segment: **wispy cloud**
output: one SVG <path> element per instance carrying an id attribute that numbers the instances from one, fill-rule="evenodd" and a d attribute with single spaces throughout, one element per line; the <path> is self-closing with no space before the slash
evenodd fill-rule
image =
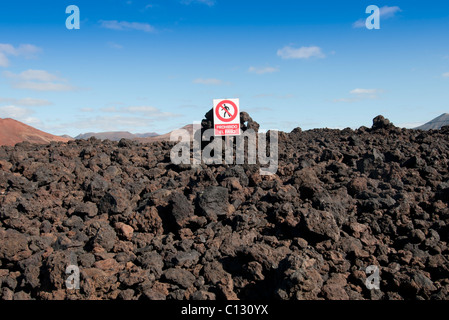
<path id="1" fill-rule="evenodd" d="M 216 1 L 214 0 L 182 0 L 179 2 L 186 5 L 195 4 L 203 4 L 208 6 L 212 6 L 215 5 Z"/>
<path id="2" fill-rule="evenodd" d="M 110 113 L 120 113 L 126 115 L 132 114 L 135 115 L 140 115 L 145 117 L 158 118 L 169 118 L 178 117 L 181 115 L 173 113 L 160 111 L 160 109 L 152 106 L 133 106 L 121 107 L 119 108 L 115 106 L 109 106 L 100 109 L 101 112 Z"/>
<path id="3" fill-rule="evenodd" d="M 1 106 L 0 109 L 0 117 L 3 118 L 11 118 L 25 123 L 31 125 L 41 124 L 40 120 L 36 118 L 31 116 L 34 112 L 35 111 L 25 108 L 23 108 L 12 105 L 7 105 L 9 106 Z"/>
<path id="4" fill-rule="evenodd" d="M 43 50 L 36 46 L 29 44 L 22 44 L 16 47 L 10 44 L 0 43 L 0 67 L 9 67 L 10 63 L 8 56 L 21 56 L 27 59 L 33 58 Z"/>
<path id="5" fill-rule="evenodd" d="M 442 77 L 447 78 L 449 78 L 449 72 L 445 72 L 447 73 L 443 73 L 442 76 Z"/>
<path id="6" fill-rule="evenodd" d="M 98 116 L 81 117 L 74 121 L 62 124 L 62 127 L 67 127 L 92 131 L 119 131 L 126 130 L 128 131 L 141 128 L 149 128 L 151 124 L 157 120 L 138 116 L 130 117 L 132 116 L 114 115 L 102 115 Z"/>
<path id="7" fill-rule="evenodd" d="M 149 33 L 153 33 L 157 30 L 151 25 L 147 23 L 133 22 L 124 21 L 110 20 L 100 20 L 101 27 L 108 29 L 117 30 L 134 30 L 141 31 Z"/>
<path id="8" fill-rule="evenodd" d="M 28 81 L 26 82 L 22 82 L 14 83 L 13 82 L 12 87 L 16 89 L 21 89 L 37 91 L 72 91 L 76 89 L 76 88 L 68 84 L 59 83 L 51 82 L 36 82 Z"/>
<path id="9" fill-rule="evenodd" d="M 136 130 L 150 130 L 149 128 L 154 131 L 154 124 L 158 124 L 168 119 L 173 119 L 182 115 L 170 112 L 165 112 L 153 106 L 128 106 L 124 107 L 108 106 L 98 110 L 91 108 L 84 108 L 80 110 L 88 116 L 82 116 L 71 122 L 63 124 L 60 129 L 67 127 L 93 131 L 131 131 L 136 132 Z M 98 112 L 99 110 L 100 114 L 91 114 Z"/>
<path id="10" fill-rule="evenodd" d="M 277 55 L 283 59 L 298 59 L 321 58 L 325 58 L 325 55 L 320 47 L 314 46 L 306 47 L 294 48 L 290 46 L 285 46 L 277 51 Z"/>
<path id="11" fill-rule="evenodd" d="M 351 97 L 335 99 L 332 101 L 337 102 L 341 102 L 350 103 L 368 99 L 375 99 L 379 98 L 379 95 L 384 91 L 381 89 L 373 89 L 357 88 L 355 89 L 354 89 L 349 92 L 352 96 Z"/>
<path id="12" fill-rule="evenodd" d="M 128 106 L 130 107 L 125 107 L 121 109 L 121 112 L 123 112 L 131 114 L 141 114 L 148 117 L 161 118 L 167 118 L 178 117 L 181 115 L 169 112 L 164 112 L 159 109 L 155 107 L 149 106 Z"/>
<path id="13" fill-rule="evenodd" d="M 350 91 L 351 94 L 360 95 L 374 95 L 378 93 L 379 93 L 379 89 L 367 89 L 357 88 Z"/>
<path id="14" fill-rule="evenodd" d="M 279 70 L 279 68 L 277 67 L 255 67 L 251 66 L 248 70 L 249 72 L 261 75 L 262 74 L 278 72 Z"/>
<path id="15" fill-rule="evenodd" d="M 13 105 L 10 105 L 6 106 L 1 106 L 0 109 L 0 114 L 5 118 L 13 118 L 15 119 L 20 118 L 24 118 L 22 117 L 27 116 L 31 113 L 31 110 L 25 108 L 21 108 Z"/>
<path id="16" fill-rule="evenodd" d="M 2 52 L 0 52 L 0 67 L 8 67 L 9 65 L 9 60 L 6 55 Z"/>
<path id="17" fill-rule="evenodd" d="M 10 44 L 6 44 L 2 43 L 1 45 L 0 43 L 0 52 L 2 52 L 9 55 L 18 56 L 24 56 L 25 58 L 29 58 L 33 57 L 38 53 L 42 51 L 42 49 L 34 45 L 28 44 L 22 44 L 17 47 L 14 47 L 14 46 Z"/>
<path id="18" fill-rule="evenodd" d="M 193 83 L 197 84 L 210 85 L 222 85 L 226 83 L 222 81 L 222 80 L 214 78 L 208 78 L 206 79 L 202 78 L 198 78 L 193 80 Z"/>
<path id="19" fill-rule="evenodd" d="M 17 106 L 45 106 L 52 105 L 53 103 L 49 101 L 44 99 L 26 98 L 17 99 L 13 98 L 0 98 L 0 103 L 6 103 L 11 104 Z"/>
<path id="20" fill-rule="evenodd" d="M 397 6 L 384 6 L 380 8 L 379 7 L 379 12 L 380 18 L 385 19 L 389 19 L 394 17 L 397 13 L 403 11 Z M 366 18 L 362 18 L 353 23 L 353 28 L 362 28 L 366 27 Z"/>
<path id="21" fill-rule="evenodd" d="M 366 27 L 366 19 L 360 19 L 356 21 L 352 24 L 353 29 L 354 28 L 362 28 Z"/>
<path id="22" fill-rule="evenodd" d="M 390 6 L 385 6 L 380 8 L 380 16 L 385 19 L 388 19 L 393 17 L 397 14 L 396 13 L 403 11 L 399 8 L 401 7 L 396 6 L 388 7 Z"/>
<path id="23" fill-rule="evenodd" d="M 3 74 L 5 77 L 21 81 L 29 81 L 33 80 L 42 81 L 57 81 L 62 80 L 60 77 L 50 73 L 44 70 L 36 70 L 30 69 L 17 74 L 15 74 L 9 71 L 4 71 Z"/>
<path id="24" fill-rule="evenodd" d="M 108 42 L 107 44 L 110 48 L 117 49 L 123 49 L 123 46 L 114 42 Z"/>
<path id="25" fill-rule="evenodd" d="M 69 91 L 76 90 L 77 88 L 67 83 L 67 80 L 43 70 L 36 70 L 30 69 L 17 74 L 13 73 L 9 71 L 4 71 L 3 76 L 12 80 L 11 87 L 18 89 L 24 89 L 38 91 Z"/>
<path id="26" fill-rule="evenodd" d="M 147 3 L 149 4 L 144 5 L 144 7 L 138 11 L 143 12 L 145 12 L 149 10 L 151 10 L 160 6 L 157 4 L 151 3 Z"/>

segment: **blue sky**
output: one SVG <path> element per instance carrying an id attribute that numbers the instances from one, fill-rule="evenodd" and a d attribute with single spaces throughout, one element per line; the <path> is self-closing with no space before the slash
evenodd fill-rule
<path id="1" fill-rule="evenodd" d="M 0 118 L 11 117 L 53 134 L 68 134 L 72 136 L 91 131 L 165 132 L 202 119 L 216 98 L 240 98 L 241 110 L 246 110 L 265 129 L 279 129 L 288 132 L 298 126 L 304 129 L 319 127 L 337 128 L 371 126 L 373 117 L 382 114 L 399 126 L 414 127 L 449 110 L 449 1 L 317 1 L 181 0 L 17 1 L 0 4 Z M 369 30 L 362 25 L 369 14 L 365 13 L 366 6 L 373 4 L 381 8 L 380 30 Z M 80 30 L 68 30 L 65 25 L 67 5 L 77 5 L 80 10 Z"/>

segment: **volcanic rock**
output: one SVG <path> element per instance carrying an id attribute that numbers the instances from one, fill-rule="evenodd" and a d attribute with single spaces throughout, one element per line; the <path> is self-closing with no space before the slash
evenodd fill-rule
<path id="1" fill-rule="evenodd" d="M 0 298 L 45 300 L 66 299 L 138 300 L 203 299 L 249 300 L 254 299 L 370 300 L 387 299 L 408 300 L 449 299 L 449 169 L 449 135 L 443 130 L 421 131 L 395 128 L 385 117 L 375 117 L 372 128 L 294 130 L 290 133 L 279 132 L 278 172 L 270 176 L 261 175 L 258 164 L 173 165 L 169 154 L 175 143 L 161 140 L 149 143 L 142 140 L 102 141 L 94 138 L 42 145 L 24 142 L 0 148 Z M 66 288 L 66 267 L 76 265 L 80 271 L 80 290 Z M 380 291 L 366 287 L 367 266 L 379 267 Z M 247 113 L 241 111 L 242 130 L 258 130 L 258 125 Z M 208 112 L 203 122 L 203 129 L 212 128 L 212 113 Z"/>

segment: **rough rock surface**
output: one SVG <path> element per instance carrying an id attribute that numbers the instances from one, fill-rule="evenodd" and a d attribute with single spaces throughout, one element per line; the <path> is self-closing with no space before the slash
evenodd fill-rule
<path id="1" fill-rule="evenodd" d="M 0 299 L 158 299 L 351 299 L 449 299 L 449 171 L 449 136 L 446 130 L 417 131 L 397 128 L 383 117 L 375 117 L 372 128 L 335 130 L 319 129 L 303 131 L 298 127 L 290 133 L 279 132 L 279 167 L 276 176 L 260 176 L 258 165 L 175 165 L 170 162 L 171 142 L 144 144 L 129 140 L 117 142 L 92 139 L 40 145 L 25 143 L 0 148 Z M 371 265 L 378 266 L 380 273 L 380 290 L 370 290 L 364 285 L 369 275 L 364 271 Z M 80 289 L 68 289 L 66 268 L 74 264 L 80 269 Z M 245 126 L 255 130 L 259 127 L 247 114 L 241 113 Z M 207 127 L 210 116 L 202 122 Z"/>

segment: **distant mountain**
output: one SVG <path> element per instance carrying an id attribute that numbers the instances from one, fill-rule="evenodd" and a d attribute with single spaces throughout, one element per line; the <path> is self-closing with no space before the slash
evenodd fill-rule
<path id="1" fill-rule="evenodd" d="M 46 144 L 52 141 L 57 141 L 66 142 L 73 139 L 71 139 L 54 135 L 47 133 L 32 127 L 16 120 L 9 118 L 4 119 L 0 119 L 0 145 L 14 146 L 16 144 L 20 142 L 27 141 L 31 143 Z"/>
<path id="2" fill-rule="evenodd" d="M 137 137 L 138 138 L 143 138 L 152 137 L 159 136 L 159 134 L 154 132 L 149 132 L 151 133 L 137 133 L 133 135 Z"/>
<path id="3" fill-rule="evenodd" d="M 174 130 L 168 133 L 156 136 L 151 137 L 141 138 L 136 139 L 137 141 L 145 143 L 145 142 L 164 141 L 169 141 L 171 133 L 176 130 Z M 193 132 L 193 127 L 192 123 L 181 128 L 187 130 L 191 135 Z"/>
<path id="4" fill-rule="evenodd" d="M 449 125 L 449 113 L 445 113 L 426 123 L 425 124 L 415 128 L 414 129 L 426 130 L 430 130 L 432 129 L 436 130 L 441 129 L 441 127 Z"/>
<path id="5" fill-rule="evenodd" d="M 127 131 L 116 131 L 114 132 L 97 132 L 99 133 L 92 132 L 81 134 L 75 137 L 75 139 L 89 139 L 90 137 L 94 137 L 98 139 L 103 140 L 108 139 L 112 141 L 118 141 L 122 139 L 122 138 L 129 139 L 143 138 L 150 137 L 158 136 L 158 134 L 153 132 L 149 133 L 141 133 L 133 134 Z"/>

